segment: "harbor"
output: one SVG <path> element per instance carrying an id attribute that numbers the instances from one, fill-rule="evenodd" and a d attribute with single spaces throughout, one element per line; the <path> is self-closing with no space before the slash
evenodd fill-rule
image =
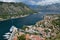
<path id="1" fill-rule="evenodd" d="M 3 26 L 1 27 L 0 27 L 0 31 L 3 31 L 1 32 L 0 33 L 0 40 L 7 40 L 5 39 L 4 39 L 3 35 L 6 35 L 4 34 L 10 31 L 9 29 L 13 26 L 11 25 L 13 25 L 18 28 L 22 28 L 23 25 L 33 25 L 38 21 L 44 19 L 40 17 L 42 15 L 38 14 L 32 14 L 34 15 L 30 15 L 26 17 L 21 18 L 13 19 L 2 21 L 0 21 L 0 26 Z M 29 19 L 29 20 L 28 21 L 28 19 Z"/>
<path id="2" fill-rule="evenodd" d="M 0 31 L 3 31 L 1 32 L 0 33 L 1 37 L 0 35 L 0 40 L 5 40 L 3 36 L 4 35 L 6 35 L 4 34 L 10 31 L 9 29 L 13 26 L 11 25 L 13 25 L 18 28 L 22 28 L 23 25 L 35 25 L 36 23 L 37 22 L 43 19 L 42 15 L 43 17 L 46 13 L 44 15 L 44 12 L 40 12 L 42 13 L 38 13 L 36 14 L 30 15 L 26 17 L 14 19 L 7 20 L 5 21 L 0 21 L 0 26 L 3 26 L 1 27 L 0 27 Z M 49 14 L 49 13 L 48 12 L 48 14 Z M 13 23 L 12 24 L 12 22 L 13 22 Z"/>

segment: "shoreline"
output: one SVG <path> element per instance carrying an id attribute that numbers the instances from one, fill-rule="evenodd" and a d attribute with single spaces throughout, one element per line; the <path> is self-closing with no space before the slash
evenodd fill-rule
<path id="1" fill-rule="evenodd" d="M 4 19 L 0 18 L 0 21 L 3 21 L 11 19 L 21 18 L 31 15 L 31 14 L 26 14 L 28 15 L 22 15 L 14 17 L 8 18 L 9 19 Z M 37 14 L 38 13 L 33 13 L 33 14 Z"/>
<path id="2" fill-rule="evenodd" d="M 13 17 L 6 19 L 4 19 L 0 18 L 0 21 L 3 21 L 11 19 L 22 18 L 27 16 L 29 15 L 22 15 L 20 16 Z"/>

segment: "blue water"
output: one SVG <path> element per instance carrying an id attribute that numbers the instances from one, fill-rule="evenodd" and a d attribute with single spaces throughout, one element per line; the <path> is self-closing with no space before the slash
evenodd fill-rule
<path id="1" fill-rule="evenodd" d="M 5 40 L 3 37 L 3 35 L 7 32 L 9 32 L 10 27 L 13 25 L 17 27 L 18 28 L 20 28 L 24 25 L 34 25 L 37 21 L 42 20 L 41 14 L 40 13 L 38 14 L 33 14 L 26 17 L 14 19 L 7 20 L 5 21 L 1 21 L 0 24 L 0 40 Z M 13 23 L 12 24 L 12 22 L 13 22 Z"/>
<path id="2" fill-rule="evenodd" d="M 0 40 L 5 40 L 3 37 L 3 35 L 7 32 L 9 32 L 10 27 L 13 25 L 17 27 L 18 28 L 20 28 L 24 25 L 33 25 L 37 22 L 43 19 L 43 17 L 41 17 L 47 13 L 43 12 L 45 13 L 40 12 L 42 13 L 33 14 L 26 17 L 14 19 L 7 20 L 5 21 L 1 21 L 0 24 Z M 12 24 L 12 22 L 13 22 L 13 23 Z"/>

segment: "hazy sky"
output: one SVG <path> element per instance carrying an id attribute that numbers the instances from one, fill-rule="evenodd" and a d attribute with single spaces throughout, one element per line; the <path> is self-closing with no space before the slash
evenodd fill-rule
<path id="1" fill-rule="evenodd" d="M 22 2 L 33 5 L 48 5 L 58 3 L 60 3 L 60 0 L 0 0 L 0 1 L 9 2 Z"/>

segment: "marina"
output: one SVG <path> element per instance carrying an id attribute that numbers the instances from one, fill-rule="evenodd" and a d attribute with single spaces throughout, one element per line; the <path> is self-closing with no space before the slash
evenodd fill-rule
<path id="1" fill-rule="evenodd" d="M 13 19 L 2 21 L 0 21 L 0 27 L 1 25 L 0 29 L 1 33 L 0 31 L 0 40 L 7 40 L 5 39 L 4 39 L 3 35 L 4 35 L 10 31 L 13 31 L 9 29 L 13 26 L 11 25 L 13 25 L 18 28 L 22 28 L 24 24 L 25 25 L 32 25 L 37 24 L 35 23 L 43 19 L 44 18 L 40 16 L 43 16 L 47 13 L 41 12 L 41 13 L 37 13 L 37 14 L 30 15 L 26 17 L 21 18 Z M 49 11 L 49 13 L 50 13 L 50 12 Z"/>
<path id="2" fill-rule="evenodd" d="M 42 17 L 41 19 L 40 14 L 32 14 L 34 15 L 30 15 L 26 17 L 21 18 L 13 19 L 2 21 L 0 21 L 0 26 L 3 26 L 1 27 L 0 28 L 1 28 L 0 31 L 3 31 L 1 32 L 0 33 L 0 40 L 6 40 L 3 35 L 7 34 L 11 34 L 7 32 L 11 31 L 9 32 L 13 31 L 10 29 L 12 26 L 13 25 L 18 28 L 22 28 L 23 25 L 33 25 L 38 21 L 42 20 Z"/>

